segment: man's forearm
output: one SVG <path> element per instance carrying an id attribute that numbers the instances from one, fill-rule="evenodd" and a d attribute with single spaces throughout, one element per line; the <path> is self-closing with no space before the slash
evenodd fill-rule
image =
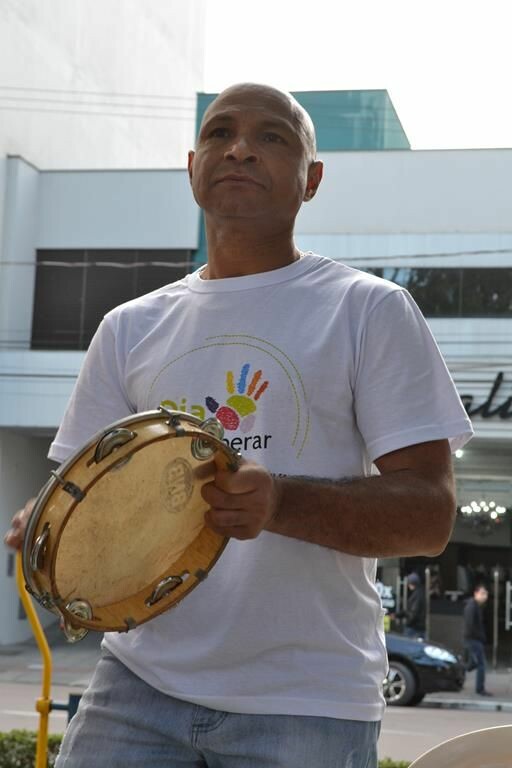
<path id="1" fill-rule="evenodd" d="M 279 499 L 276 512 L 266 527 L 268 531 L 322 545 L 356 556 L 379 557 L 430 555 L 439 554 L 446 546 L 452 529 L 455 515 L 455 505 L 450 478 L 435 481 L 413 470 L 406 469 L 398 472 L 341 482 L 301 478 L 276 478 L 276 487 Z"/>
<path id="2" fill-rule="evenodd" d="M 447 544 L 455 518 L 455 494 L 449 442 L 443 439 L 416 444 L 389 452 L 375 459 L 380 475 L 367 478 L 337 481 L 306 478 L 273 477 L 263 466 L 255 462 L 243 460 L 236 473 L 219 470 L 214 481 L 203 485 L 201 494 L 210 507 L 205 516 L 206 524 L 219 534 L 243 540 L 255 538 L 264 530 L 331 548 L 356 556 L 383 557 L 439 554 Z"/>

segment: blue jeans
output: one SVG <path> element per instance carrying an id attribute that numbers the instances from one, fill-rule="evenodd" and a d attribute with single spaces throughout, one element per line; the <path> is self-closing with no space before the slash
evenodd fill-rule
<path id="1" fill-rule="evenodd" d="M 484 645 L 481 641 L 476 640 L 466 639 L 465 644 L 468 655 L 467 671 L 470 671 L 476 668 L 476 675 L 475 688 L 477 693 L 482 693 L 485 689 L 485 673 L 486 665 Z"/>
<path id="2" fill-rule="evenodd" d="M 367 722 L 303 716 L 236 714 L 219 711 L 177 700 L 159 692 L 134 675 L 108 651 L 104 651 L 90 685 L 82 697 L 77 714 L 71 721 L 63 741 L 55 768 L 142 768 L 300 768 L 377 768 L 377 742 L 381 722 Z"/>

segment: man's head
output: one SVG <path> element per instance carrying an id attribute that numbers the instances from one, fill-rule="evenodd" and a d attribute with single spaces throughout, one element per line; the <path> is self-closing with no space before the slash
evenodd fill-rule
<path id="1" fill-rule="evenodd" d="M 410 589 L 414 590 L 415 589 L 420 585 L 421 581 L 420 577 L 417 573 L 413 572 L 408 575 L 407 580 L 407 584 L 409 588 Z"/>
<path id="2" fill-rule="evenodd" d="M 475 600 L 479 605 L 483 605 L 488 599 L 488 591 L 485 585 L 479 584 L 481 585 L 476 585 L 473 591 L 473 596 Z"/>
<path id="3" fill-rule="evenodd" d="M 301 204 L 314 196 L 322 176 L 322 164 L 316 160 L 316 147 L 314 127 L 308 114 L 292 96 L 269 86 L 246 83 L 232 86 L 223 91 L 207 108 L 201 124 L 195 152 L 189 152 L 189 174 L 194 195 L 199 205 L 212 216 L 258 219 L 277 226 L 287 223 L 292 225 Z"/>

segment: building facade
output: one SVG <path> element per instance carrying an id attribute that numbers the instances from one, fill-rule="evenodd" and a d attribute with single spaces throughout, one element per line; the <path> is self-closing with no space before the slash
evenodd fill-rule
<path id="1" fill-rule="evenodd" d="M 123 0 L 109 0 L 96 7 L 86 0 L 56 1 L 49 5 L 33 0 L 17 0 L 0 4 L 0 181 L 5 155 L 20 155 L 39 168 L 80 169 L 185 167 L 187 152 L 194 138 L 197 91 L 203 89 L 206 0 L 184 3 L 179 0 L 153 0 L 149 3 L 128 3 Z"/>

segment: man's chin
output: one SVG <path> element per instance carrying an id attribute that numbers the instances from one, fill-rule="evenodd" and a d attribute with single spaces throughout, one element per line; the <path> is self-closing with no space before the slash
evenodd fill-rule
<path id="1" fill-rule="evenodd" d="M 218 219 L 233 219 L 240 220 L 255 221 L 269 215 L 267 212 L 257 209 L 254 205 L 246 204 L 242 201 L 234 201 L 221 205 L 217 205 L 211 209 L 203 208 L 206 214 Z"/>

